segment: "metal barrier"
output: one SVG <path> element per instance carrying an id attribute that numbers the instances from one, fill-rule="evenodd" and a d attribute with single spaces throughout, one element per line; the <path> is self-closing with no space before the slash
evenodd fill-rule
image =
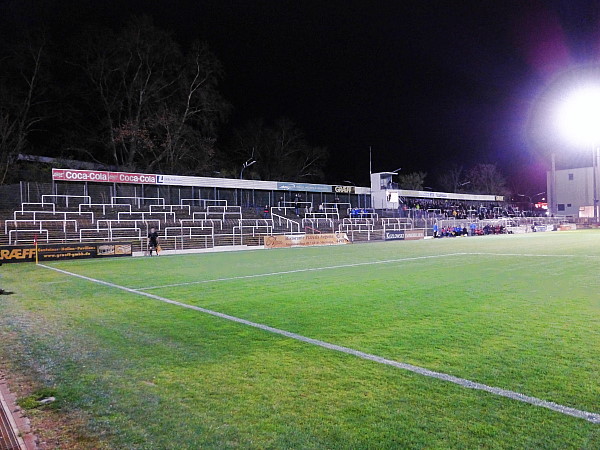
<path id="1" fill-rule="evenodd" d="M 83 204 L 88 204 L 91 203 L 91 197 L 88 195 L 67 195 L 47 194 L 43 194 L 41 198 L 42 198 L 42 203 L 45 203 L 45 198 L 61 199 L 65 199 L 66 206 L 68 209 L 69 205 L 69 199 L 80 198 L 88 199 L 87 200 L 87 202 L 83 203 Z M 82 203 L 80 202 L 77 204 L 82 204 Z"/>
<path id="2" fill-rule="evenodd" d="M 150 205 L 149 210 L 152 214 L 153 211 L 153 207 L 155 209 L 161 208 L 164 212 L 164 209 L 168 208 L 168 212 L 174 212 L 173 210 L 174 208 L 179 209 L 185 210 L 187 207 L 188 215 L 192 214 L 191 213 L 191 209 L 190 205 Z"/>
<path id="3" fill-rule="evenodd" d="M 279 226 L 282 226 L 282 222 L 286 228 L 292 233 L 301 233 L 301 224 L 286 217 L 276 214 L 271 211 L 271 215 L 274 222 L 277 221 Z"/>
<path id="4" fill-rule="evenodd" d="M 38 230 L 10 230 L 8 234 L 9 238 L 9 245 L 13 245 L 12 237 L 13 233 L 14 233 L 16 237 L 19 233 L 23 234 L 24 233 L 33 233 L 34 235 L 29 241 L 33 242 L 37 233 L 45 233 L 46 237 L 46 242 L 49 242 L 49 234 L 47 229 L 40 229 Z M 15 239 L 14 244 L 18 244 L 18 239 Z"/>
<path id="5" fill-rule="evenodd" d="M 112 209 L 117 209 L 123 207 L 125 207 L 129 210 L 126 212 L 131 212 L 132 205 L 128 204 L 116 204 L 94 203 L 89 203 L 87 204 L 79 204 L 79 208 L 78 208 L 80 213 L 85 211 L 82 211 L 82 207 L 88 207 L 92 209 L 94 207 L 102 207 L 102 214 L 106 216 L 106 207 L 108 207 Z"/>
<path id="6" fill-rule="evenodd" d="M 309 227 L 314 229 L 319 227 L 322 222 L 329 226 L 331 229 L 333 233 L 334 231 L 334 223 L 333 219 L 327 218 L 303 218 L 301 224 L 302 222 L 302 228 L 307 228 L 306 224 L 310 223 L 311 227 Z"/>
<path id="7" fill-rule="evenodd" d="M 13 223 L 15 228 L 18 228 L 18 223 L 32 223 L 35 225 L 39 225 L 40 232 L 43 226 L 43 223 L 63 223 L 63 232 L 67 232 L 67 223 L 72 223 L 74 226 L 74 230 L 76 233 L 78 226 L 78 222 L 74 219 L 66 219 L 62 220 L 58 219 L 47 219 L 29 220 L 25 219 L 17 220 L 12 220 L 10 219 L 5 221 L 5 234 L 8 234 L 8 224 Z"/>
<path id="8" fill-rule="evenodd" d="M 138 208 L 141 208 L 142 201 L 144 204 L 148 201 L 155 201 L 163 205 L 165 204 L 165 199 L 161 197 L 147 197 L 127 196 L 112 196 L 111 199 L 111 204 L 120 204 L 119 202 L 114 200 L 130 200 L 136 202 Z"/>
<path id="9" fill-rule="evenodd" d="M 194 224 L 200 224 L 200 226 L 204 226 L 207 224 L 205 223 L 210 223 L 213 228 L 215 228 L 215 224 L 217 224 L 222 231 L 223 227 L 223 221 L 220 219 L 179 219 L 180 224 L 181 226 L 185 226 L 184 224 L 188 223 L 192 225 L 189 226 L 194 226 Z"/>

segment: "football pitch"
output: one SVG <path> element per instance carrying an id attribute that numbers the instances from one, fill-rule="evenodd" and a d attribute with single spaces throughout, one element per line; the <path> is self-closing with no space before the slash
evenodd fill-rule
<path id="1" fill-rule="evenodd" d="M 85 418 L 85 431 L 111 448 L 600 448 L 600 231 L 578 231 L 304 248 L 58 262 L 42 266 L 30 264 L 3 265 L 1 286 L 16 294 L 0 297 L 0 355 L 15 370 L 31 373 L 40 385 L 55 389 L 59 410 Z"/>

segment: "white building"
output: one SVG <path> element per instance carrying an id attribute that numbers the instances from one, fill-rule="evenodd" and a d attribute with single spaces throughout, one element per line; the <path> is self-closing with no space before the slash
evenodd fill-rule
<path id="1" fill-rule="evenodd" d="M 547 171 L 547 181 L 548 203 L 551 215 L 571 215 L 575 217 L 594 217 L 593 207 L 594 201 L 594 175 L 592 167 L 584 167 L 582 168 L 566 169 L 556 170 L 553 175 L 552 171 Z"/>

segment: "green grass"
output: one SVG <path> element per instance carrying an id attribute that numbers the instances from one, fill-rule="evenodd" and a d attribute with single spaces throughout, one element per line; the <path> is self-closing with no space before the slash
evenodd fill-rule
<path id="1" fill-rule="evenodd" d="M 530 448 L 600 448 L 600 425 L 527 404 L 462 387 L 307 344 L 190 310 L 31 265 L 4 265 L 2 287 L 17 294 L 0 298 L 0 356 L 20 368 L 35 374 L 41 385 L 52 388 L 62 410 L 84 412 L 89 419 L 88 432 L 113 447 L 124 448 Z M 402 261 L 191 284 L 147 290 L 163 297 L 225 313 L 325 341 L 593 412 L 600 413 L 600 242 L 599 232 L 571 232 L 327 247 L 52 263 L 53 267 L 133 288 L 165 285 L 312 268 L 406 259 Z"/>

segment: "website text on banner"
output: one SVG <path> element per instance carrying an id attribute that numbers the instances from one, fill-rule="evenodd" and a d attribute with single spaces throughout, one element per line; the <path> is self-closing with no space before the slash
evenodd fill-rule
<path id="1" fill-rule="evenodd" d="M 37 256 L 39 261 L 43 262 L 70 259 L 77 259 L 107 257 L 113 257 L 132 256 L 132 247 L 131 243 L 122 243 L 103 242 L 99 243 L 54 244 L 37 244 Z M 36 245 L 14 245 L 12 246 L 0 246 L 0 263 L 36 262 Z"/>
<path id="2" fill-rule="evenodd" d="M 284 248 L 310 246 L 321 245 L 337 245 L 350 244 L 350 241 L 346 233 L 332 233 L 328 234 L 302 235 L 281 235 L 267 236 L 265 239 L 265 248 Z"/>

